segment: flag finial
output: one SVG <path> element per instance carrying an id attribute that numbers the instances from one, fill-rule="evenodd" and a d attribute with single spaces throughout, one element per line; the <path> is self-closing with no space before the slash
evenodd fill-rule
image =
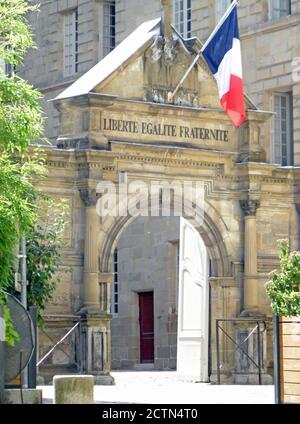
<path id="1" fill-rule="evenodd" d="M 173 10 L 173 0 L 161 0 L 161 1 L 163 8 L 162 27 L 163 37 L 171 39 L 172 37 L 172 27 L 171 29 Z"/>

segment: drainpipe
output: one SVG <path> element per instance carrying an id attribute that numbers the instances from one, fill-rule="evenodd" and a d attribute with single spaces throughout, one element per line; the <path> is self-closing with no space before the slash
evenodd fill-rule
<path id="1" fill-rule="evenodd" d="M 26 251 L 26 241 L 25 237 L 22 237 L 21 242 L 21 250 L 22 272 L 22 279 L 21 298 L 21 302 L 25 309 L 27 310 L 27 267 L 26 260 L 27 262 Z M 22 379 L 24 387 L 27 388 L 28 386 L 28 368 L 26 367 L 22 372 Z"/>

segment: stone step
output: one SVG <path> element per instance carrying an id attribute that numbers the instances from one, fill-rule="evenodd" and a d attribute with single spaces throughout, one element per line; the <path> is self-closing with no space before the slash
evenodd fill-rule
<path id="1" fill-rule="evenodd" d="M 139 371 L 149 371 L 154 370 L 154 363 L 146 363 L 142 364 L 135 364 L 134 366 L 134 370 Z"/>

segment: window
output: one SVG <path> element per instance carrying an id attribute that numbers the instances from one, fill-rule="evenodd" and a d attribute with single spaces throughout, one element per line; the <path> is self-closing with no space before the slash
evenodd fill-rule
<path id="1" fill-rule="evenodd" d="M 269 0 L 269 11 L 270 19 L 278 19 L 281 17 L 291 14 L 291 1 L 289 0 Z"/>
<path id="2" fill-rule="evenodd" d="M 272 127 L 272 162 L 285 166 L 293 165 L 293 149 L 292 126 L 292 93 L 278 93 L 273 96 L 273 109 L 276 114 L 273 118 Z"/>
<path id="3" fill-rule="evenodd" d="M 111 310 L 113 315 L 118 315 L 118 294 L 119 296 L 118 287 L 118 251 L 116 248 L 113 256 L 112 271 L 114 275 L 113 285 L 111 295 Z"/>
<path id="4" fill-rule="evenodd" d="M 222 17 L 225 13 L 229 6 L 231 2 L 231 0 L 216 0 L 216 21 L 219 22 Z"/>
<path id="5" fill-rule="evenodd" d="M 78 71 L 78 13 L 77 9 L 64 15 L 64 76 L 70 76 L 74 74 Z"/>
<path id="6" fill-rule="evenodd" d="M 9 76 L 10 76 L 14 73 L 16 73 L 16 65 L 8 64 L 10 63 L 5 63 L 5 74 Z"/>
<path id="7" fill-rule="evenodd" d="M 174 25 L 177 31 L 185 38 L 190 38 L 191 36 L 191 4 L 192 0 L 174 0 Z"/>
<path id="8" fill-rule="evenodd" d="M 16 73 L 16 65 L 12 65 L 5 62 L 5 61 L 1 56 L 0 58 L 0 75 L 3 74 L 7 76 L 11 76 L 14 73 Z"/>
<path id="9" fill-rule="evenodd" d="M 111 52 L 115 48 L 116 44 L 116 10 L 115 1 L 109 0 L 105 0 L 100 8 L 100 20 L 99 18 L 100 26 L 100 56 L 101 58 L 105 56 Z"/>

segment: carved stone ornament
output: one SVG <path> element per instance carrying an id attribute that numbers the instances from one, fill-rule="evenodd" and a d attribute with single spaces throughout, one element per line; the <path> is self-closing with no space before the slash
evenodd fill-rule
<path id="1" fill-rule="evenodd" d="M 174 63 L 175 60 L 178 52 L 178 42 L 173 40 L 174 39 L 165 38 L 164 49 L 164 58 L 167 63 L 170 64 Z"/>
<path id="2" fill-rule="evenodd" d="M 99 197 L 99 195 L 97 194 L 95 189 L 81 189 L 79 190 L 81 199 L 84 203 L 86 207 L 88 207 L 95 206 Z"/>
<path id="3" fill-rule="evenodd" d="M 260 203 L 259 200 L 241 200 L 240 203 L 241 208 L 243 211 L 245 216 L 256 216 L 256 212 L 259 207 L 260 207 Z"/>
<path id="4" fill-rule="evenodd" d="M 154 41 L 151 47 L 151 61 L 154 63 L 158 62 L 162 57 L 163 53 L 163 51 L 164 41 L 162 36 L 157 36 Z"/>

